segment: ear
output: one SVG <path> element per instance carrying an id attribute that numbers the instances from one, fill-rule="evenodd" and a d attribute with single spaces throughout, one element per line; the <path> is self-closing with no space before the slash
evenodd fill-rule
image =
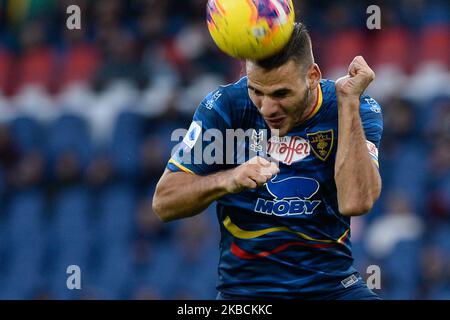
<path id="1" fill-rule="evenodd" d="M 309 90 L 315 90 L 319 84 L 319 83 L 321 79 L 321 72 L 319 66 L 315 63 L 313 63 L 309 68 L 307 72 L 307 81 L 309 86 Z"/>

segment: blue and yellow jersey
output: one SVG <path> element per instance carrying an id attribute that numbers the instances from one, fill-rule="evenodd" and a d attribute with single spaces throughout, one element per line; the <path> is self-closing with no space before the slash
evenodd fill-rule
<path id="1" fill-rule="evenodd" d="M 338 136 L 338 109 L 334 81 L 322 80 L 318 89 L 318 98 L 314 108 L 306 121 L 295 127 L 284 137 L 270 137 L 267 152 L 279 162 L 280 172 L 262 187 L 224 196 L 217 201 L 217 215 L 221 228 L 221 235 L 218 290 L 226 294 L 245 297 L 283 298 L 288 297 L 300 298 L 318 296 L 342 289 L 356 271 L 353 266 L 350 238 L 350 218 L 339 214 L 334 176 L 334 168 Z M 264 130 L 270 131 L 263 118 L 248 96 L 247 78 L 243 77 L 236 83 L 221 87 L 208 95 L 196 110 L 192 123 L 183 141 L 168 163 L 167 168 L 172 171 L 183 171 L 199 175 L 205 175 L 237 166 L 226 161 L 226 146 L 213 152 L 213 156 L 221 161 L 204 161 L 204 152 L 209 153 L 213 139 L 203 137 L 209 128 L 224 134 L 229 129 L 253 130 L 254 135 L 243 145 L 245 149 L 255 148 L 261 138 L 258 134 Z M 361 97 L 360 113 L 370 155 L 378 166 L 378 150 L 383 127 L 381 109 L 375 100 L 365 95 Z M 186 157 L 190 153 L 188 162 Z"/>

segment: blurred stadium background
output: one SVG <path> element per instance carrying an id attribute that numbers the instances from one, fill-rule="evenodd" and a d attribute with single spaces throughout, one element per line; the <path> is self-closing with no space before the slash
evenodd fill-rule
<path id="1" fill-rule="evenodd" d="M 0 299 L 214 299 L 219 235 L 213 206 L 197 218 L 162 225 L 151 210 L 152 193 L 174 144 L 170 140 L 171 130 L 188 127 L 193 111 L 205 95 L 219 85 L 238 79 L 242 66 L 218 51 L 209 36 L 204 19 L 206 0 L 175 1 L 141 0 L 54 1 L 50 0 L 0 0 Z M 450 299 L 450 4 L 447 0 L 352 1 L 296 0 L 297 16 L 310 28 L 317 60 L 325 76 L 333 79 L 343 74 L 355 54 L 363 54 L 378 75 L 369 92 L 384 108 L 385 129 L 381 149 L 381 170 L 384 186 L 381 199 L 369 215 L 352 220 L 352 236 L 356 265 L 365 279 L 367 266 L 374 264 L 381 266 L 381 290 L 376 290 L 384 299 Z M 366 27 L 366 7 L 378 3 L 382 14 L 382 30 L 369 31 Z M 66 30 L 66 6 L 77 3 L 82 10 L 81 30 Z M 82 268 L 82 290 L 68 290 L 66 268 L 74 263 Z"/>

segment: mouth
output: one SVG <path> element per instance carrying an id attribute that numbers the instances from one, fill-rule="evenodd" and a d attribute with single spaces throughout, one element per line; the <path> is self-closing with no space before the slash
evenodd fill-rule
<path id="1" fill-rule="evenodd" d="M 286 116 L 279 116 L 281 117 L 265 118 L 266 123 L 271 127 L 275 128 L 279 128 L 281 127 L 283 123 L 286 118 Z"/>

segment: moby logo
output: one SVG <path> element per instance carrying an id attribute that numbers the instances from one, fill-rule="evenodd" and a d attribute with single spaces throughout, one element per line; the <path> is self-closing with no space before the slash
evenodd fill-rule
<path id="1" fill-rule="evenodd" d="M 256 212 L 267 214 L 280 216 L 293 215 L 312 214 L 321 202 L 320 200 L 310 200 L 318 191 L 320 187 L 319 183 L 315 179 L 304 177 L 289 177 L 280 179 L 277 175 L 266 184 L 267 191 L 273 196 L 274 200 L 269 200 L 258 198 L 254 210 Z"/>

